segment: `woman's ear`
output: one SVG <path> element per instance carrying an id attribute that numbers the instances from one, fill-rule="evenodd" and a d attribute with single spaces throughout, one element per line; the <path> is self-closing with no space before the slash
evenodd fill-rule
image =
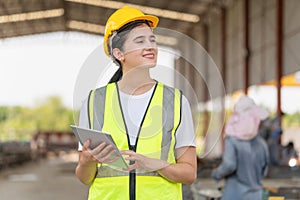
<path id="1" fill-rule="evenodd" d="M 114 48 L 112 51 L 113 56 L 118 60 L 120 61 L 124 61 L 124 56 L 123 52 L 119 49 L 118 48 Z"/>

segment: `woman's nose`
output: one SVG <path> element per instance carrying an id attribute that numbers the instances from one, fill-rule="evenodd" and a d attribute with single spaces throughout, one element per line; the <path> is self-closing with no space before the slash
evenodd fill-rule
<path id="1" fill-rule="evenodd" d="M 153 49 L 157 47 L 156 44 L 157 43 L 150 40 L 147 40 L 145 43 L 145 48 L 149 49 Z"/>

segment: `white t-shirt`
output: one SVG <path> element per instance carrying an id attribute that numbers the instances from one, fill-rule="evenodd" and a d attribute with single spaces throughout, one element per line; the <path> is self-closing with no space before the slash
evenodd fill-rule
<path id="1" fill-rule="evenodd" d="M 142 119 L 143 117 L 154 89 L 154 86 L 150 90 L 143 94 L 139 95 L 131 95 L 124 93 L 120 91 L 120 99 L 125 121 L 127 127 L 131 145 L 134 145 Z M 194 131 L 193 121 L 190 106 L 187 99 L 183 94 L 182 99 L 182 103 L 181 122 L 178 128 L 175 135 L 176 139 L 176 143 L 175 148 L 187 146 L 196 146 L 194 138 L 195 138 Z M 83 103 L 80 112 L 79 127 L 89 128 L 88 116 L 87 105 L 87 98 Z M 78 150 L 81 151 L 83 146 L 79 143 Z"/>

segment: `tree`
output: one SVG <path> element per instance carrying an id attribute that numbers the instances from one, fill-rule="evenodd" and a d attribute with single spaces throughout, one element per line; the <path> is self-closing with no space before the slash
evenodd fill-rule
<path id="1" fill-rule="evenodd" d="M 0 123 L 4 121 L 8 118 L 9 112 L 9 108 L 4 106 L 0 106 Z"/>
<path id="2" fill-rule="evenodd" d="M 65 107 L 62 102 L 60 98 L 58 97 L 52 96 L 54 97 L 50 97 L 44 102 L 36 108 L 34 109 L 36 125 L 36 129 L 39 130 L 45 130 L 49 131 L 50 130 L 63 131 L 68 130 L 70 129 L 69 125 L 74 122 L 72 120 L 73 115 L 72 114 L 73 112 Z"/>
<path id="3" fill-rule="evenodd" d="M 18 106 L 8 107 L 0 107 L 0 140 L 30 140 L 34 132 L 39 131 L 63 131 L 70 130 L 69 125 L 73 123 L 73 111 L 64 106 L 60 98 L 55 96 L 46 99 L 36 105 L 35 107 L 31 108 Z"/>

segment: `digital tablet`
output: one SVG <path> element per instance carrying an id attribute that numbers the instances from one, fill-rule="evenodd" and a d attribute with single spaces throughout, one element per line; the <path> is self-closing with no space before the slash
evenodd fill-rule
<path id="1" fill-rule="evenodd" d="M 117 157 L 119 158 L 115 161 L 111 163 L 105 163 L 119 168 L 127 168 L 128 166 L 121 153 L 117 147 L 111 135 L 107 133 L 101 131 L 83 128 L 73 125 L 69 126 L 71 127 L 77 139 L 81 144 L 82 146 L 89 138 L 91 142 L 90 147 L 92 149 L 98 146 L 101 142 L 105 142 L 108 146 L 110 143 L 115 151 L 115 152 L 111 157 L 111 159 Z"/>

